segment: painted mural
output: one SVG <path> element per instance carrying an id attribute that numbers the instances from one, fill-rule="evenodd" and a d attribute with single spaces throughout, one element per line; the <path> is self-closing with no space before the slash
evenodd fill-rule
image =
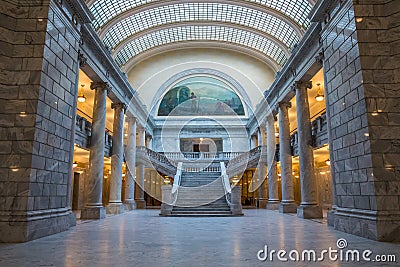
<path id="1" fill-rule="evenodd" d="M 180 116 L 203 115 L 220 116 L 241 115 L 239 116 L 245 115 L 244 107 L 238 95 L 225 83 L 215 78 L 206 76 L 196 76 L 184 80 L 176 85 L 165 94 L 159 106 L 158 112 L 158 116 Z"/>

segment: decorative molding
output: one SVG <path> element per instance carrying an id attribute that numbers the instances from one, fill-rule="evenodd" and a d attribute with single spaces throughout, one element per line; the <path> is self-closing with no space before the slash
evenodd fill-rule
<path id="1" fill-rule="evenodd" d="M 83 53 L 79 50 L 78 52 L 78 56 L 79 66 L 81 67 L 85 67 L 87 64 L 87 57 L 85 57 Z"/>
<path id="2" fill-rule="evenodd" d="M 324 50 L 322 49 L 320 53 L 319 51 L 319 53 L 315 58 L 315 62 L 321 65 L 322 68 L 324 57 Z"/>

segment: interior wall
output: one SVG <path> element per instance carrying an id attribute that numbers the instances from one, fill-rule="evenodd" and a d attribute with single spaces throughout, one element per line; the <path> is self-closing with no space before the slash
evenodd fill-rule
<path id="1" fill-rule="evenodd" d="M 266 64 L 250 56 L 229 50 L 215 49 L 190 48 L 167 52 L 156 55 L 139 63 L 127 72 L 129 80 L 133 87 L 138 91 L 139 95 L 149 109 L 153 100 L 154 96 L 162 85 L 171 77 L 176 74 L 189 69 L 198 68 L 211 68 L 223 72 L 232 77 L 239 82 L 246 91 L 251 101 L 250 107 L 254 108 L 263 96 L 263 92 L 271 85 L 274 79 L 274 71 Z"/>

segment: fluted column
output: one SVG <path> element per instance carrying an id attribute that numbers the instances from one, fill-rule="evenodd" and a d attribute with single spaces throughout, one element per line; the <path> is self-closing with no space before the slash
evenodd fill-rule
<path id="1" fill-rule="evenodd" d="M 146 203 L 144 199 L 144 185 L 145 167 L 142 162 L 139 162 L 138 166 L 136 168 L 136 181 L 135 196 L 136 208 L 139 209 L 145 209 L 146 207 Z M 145 145 L 145 129 L 143 126 L 139 126 L 138 129 L 138 136 L 139 146 L 144 147 Z"/>
<path id="2" fill-rule="evenodd" d="M 135 195 L 135 177 L 136 155 L 136 118 L 132 117 L 127 117 L 128 127 L 128 132 L 125 153 L 125 157 L 127 170 L 125 184 L 125 196 L 124 205 L 126 211 L 132 210 L 136 208 L 135 198 L 134 193 Z"/>
<path id="3" fill-rule="evenodd" d="M 280 158 L 281 175 L 282 187 L 282 199 L 281 203 L 279 207 L 279 212 L 284 213 L 297 213 L 297 207 L 294 201 L 294 188 L 292 170 L 292 159 L 290 143 L 290 128 L 288 110 L 291 106 L 291 103 L 281 102 L 279 105 L 279 130 Z"/>
<path id="4" fill-rule="evenodd" d="M 279 198 L 278 185 L 277 164 L 275 155 L 276 153 L 276 146 L 275 125 L 275 121 L 273 116 L 268 116 L 267 119 L 266 129 L 267 147 L 267 155 L 268 177 L 268 196 L 269 196 L 266 208 L 272 210 L 278 210 L 280 201 Z"/>
<path id="5" fill-rule="evenodd" d="M 111 107 L 114 111 L 113 133 L 112 140 L 112 150 L 111 165 L 110 188 L 110 192 L 109 203 L 106 208 L 108 214 L 120 214 L 124 212 L 124 207 L 121 200 L 122 180 L 122 174 L 123 152 L 124 146 L 123 142 L 124 126 L 124 117 L 126 106 L 124 103 L 113 103 Z"/>
<path id="6" fill-rule="evenodd" d="M 261 154 L 258 166 L 257 168 L 258 172 L 258 180 L 259 178 L 258 185 L 259 185 L 258 190 L 258 207 L 261 208 L 266 208 L 266 206 L 268 199 L 268 192 L 266 186 L 267 186 L 266 175 L 267 168 L 266 167 L 266 131 L 265 124 L 261 124 L 263 125 L 260 125 L 259 134 L 259 142 L 262 147 L 261 150 Z"/>
<path id="7" fill-rule="evenodd" d="M 307 89 L 312 88 L 311 82 L 296 82 L 295 86 L 296 90 L 296 108 L 298 127 L 298 139 L 299 155 L 300 173 L 301 195 L 301 203 L 298 210 L 298 217 L 307 218 L 322 218 L 322 209 L 318 206 L 317 197 L 317 183 L 314 171 L 314 163 L 311 128 L 310 114 Z"/>
<path id="8" fill-rule="evenodd" d="M 88 176 L 85 190 L 86 192 L 86 203 L 81 212 L 81 219 L 101 219 L 106 217 L 106 211 L 102 204 L 102 188 L 104 173 L 104 156 L 105 138 L 106 116 L 106 103 L 108 84 L 103 82 L 92 82 L 91 89 L 95 91 L 95 96 L 93 110 L 92 132 L 91 139 L 89 166 L 90 175 Z"/>

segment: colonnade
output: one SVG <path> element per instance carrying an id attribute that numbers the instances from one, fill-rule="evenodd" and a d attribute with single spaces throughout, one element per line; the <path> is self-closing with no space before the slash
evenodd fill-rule
<path id="1" fill-rule="evenodd" d="M 263 161 L 263 153 L 261 153 L 261 158 L 259 166 L 258 175 L 265 177 L 267 169 L 268 185 L 268 190 L 266 190 L 262 183 L 259 187 L 259 193 L 260 207 L 278 211 L 282 213 L 297 213 L 298 217 L 307 218 L 322 218 L 322 208 L 319 206 L 317 198 L 317 183 L 315 173 L 311 131 L 310 110 L 308 100 L 308 94 L 307 90 L 312 88 L 310 81 L 299 81 L 294 84 L 294 89 L 296 93 L 296 113 L 298 128 L 299 158 L 300 172 L 301 201 L 300 206 L 297 206 L 294 199 L 294 186 L 292 164 L 292 156 L 290 142 L 290 120 L 288 110 L 291 106 L 290 102 L 279 102 L 274 110 L 266 118 L 265 124 L 261 124 L 259 136 L 259 144 L 266 147 L 266 162 Z M 276 142 L 274 116 L 278 112 L 279 142 L 279 153 L 281 174 L 282 194 L 282 198 L 279 202 L 278 192 L 278 184 L 277 163 L 275 158 L 276 148 Z M 268 194 L 268 202 L 264 202 Z"/>
<path id="2" fill-rule="evenodd" d="M 114 111 L 113 132 L 112 140 L 113 144 L 111 160 L 110 191 L 110 198 L 107 206 L 103 208 L 102 201 L 102 197 L 104 170 L 104 148 L 105 142 L 104 135 L 106 128 L 106 105 L 107 93 L 109 89 L 107 83 L 101 82 L 92 82 L 91 89 L 95 91 L 95 96 L 93 110 L 92 130 L 89 163 L 89 174 L 87 178 L 85 189 L 86 195 L 86 202 L 84 207 L 81 212 L 81 219 L 100 219 L 105 218 L 106 212 L 112 214 L 120 214 L 127 210 L 146 207 L 143 188 L 144 174 L 145 167 L 142 163 L 136 164 L 136 134 L 138 134 L 139 140 L 138 146 L 145 146 L 145 127 L 141 125 L 137 125 L 137 121 L 135 117 L 129 114 L 127 117 L 128 127 L 128 132 L 126 136 L 126 147 L 125 151 L 126 173 L 125 199 L 123 203 L 121 198 L 122 188 L 122 174 L 124 158 L 124 132 L 125 116 L 127 107 L 125 103 L 113 103 L 111 107 Z"/>

